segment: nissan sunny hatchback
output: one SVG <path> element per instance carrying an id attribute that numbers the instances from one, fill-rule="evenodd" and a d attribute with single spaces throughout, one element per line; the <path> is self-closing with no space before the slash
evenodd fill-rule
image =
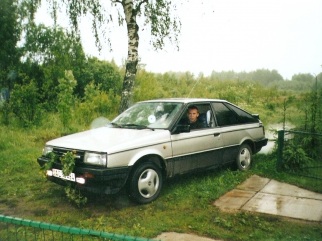
<path id="1" fill-rule="evenodd" d="M 233 163 L 239 170 L 244 171 L 250 168 L 252 161 L 252 155 L 260 151 L 267 143 L 264 127 L 257 114 L 251 114 L 235 105 L 224 100 L 210 99 L 162 99 L 138 102 L 122 113 L 106 126 L 62 137 L 47 142 L 43 151 L 42 156 L 37 159 L 41 167 L 50 161 L 49 156 L 53 154 L 57 157 L 46 172 L 47 178 L 56 183 L 63 185 L 70 183 L 79 189 L 101 194 L 113 194 L 125 188 L 132 199 L 137 202 L 143 204 L 154 201 L 160 194 L 164 179 L 180 174 L 206 170 Z M 62 169 L 61 157 L 70 152 L 74 153 L 75 165 L 72 172 L 65 176 Z"/>

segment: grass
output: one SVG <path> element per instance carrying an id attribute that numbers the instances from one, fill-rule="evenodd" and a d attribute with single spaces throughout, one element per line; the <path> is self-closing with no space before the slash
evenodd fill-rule
<path id="1" fill-rule="evenodd" d="M 88 202 L 86 206 L 80 209 L 69 202 L 64 193 L 64 188 L 45 180 L 35 159 L 41 154 L 45 141 L 57 136 L 58 131 L 42 128 L 22 129 L 0 126 L 0 213 L 17 217 L 69 226 L 98 230 L 140 237 L 152 238 L 163 232 L 192 233 L 222 240 L 321 240 L 322 234 L 322 224 L 317 222 L 307 222 L 274 216 L 248 212 L 239 212 L 229 213 L 223 212 L 211 204 L 219 197 L 254 174 L 297 185 L 313 191 L 322 192 L 322 185 L 315 180 L 301 178 L 285 173 L 275 171 L 276 159 L 275 155 L 255 155 L 253 169 L 245 173 L 224 168 L 216 171 L 186 176 L 182 176 L 166 181 L 161 195 L 155 202 L 145 205 L 137 205 L 129 201 L 124 191 L 116 195 L 108 196 L 98 196 L 88 195 Z"/>

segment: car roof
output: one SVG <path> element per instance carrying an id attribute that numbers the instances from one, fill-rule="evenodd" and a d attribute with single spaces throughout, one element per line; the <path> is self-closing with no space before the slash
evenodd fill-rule
<path id="1" fill-rule="evenodd" d="M 163 98 L 159 99 L 155 99 L 143 101 L 140 102 L 176 102 L 189 103 L 206 102 L 227 102 L 226 100 L 218 99 L 199 98 L 198 98 Z"/>

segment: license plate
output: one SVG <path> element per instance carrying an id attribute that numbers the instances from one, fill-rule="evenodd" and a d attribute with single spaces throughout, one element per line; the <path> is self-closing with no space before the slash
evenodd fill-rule
<path id="1" fill-rule="evenodd" d="M 53 175 L 54 176 L 58 178 L 66 180 L 75 182 L 76 181 L 75 174 L 76 173 L 71 173 L 67 176 L 63 174 L 62 170 L 56 169 L 52 169 Z"/>

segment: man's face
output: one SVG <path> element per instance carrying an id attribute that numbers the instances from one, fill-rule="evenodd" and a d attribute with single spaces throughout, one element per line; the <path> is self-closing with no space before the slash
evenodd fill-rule
<path id="1" fill-rule="evenodd" d="M 196 122 L 199 115 L 198 110 L 196 109 L 188 109 L 188 114 L 189 122 L 192 123 Z"/>

